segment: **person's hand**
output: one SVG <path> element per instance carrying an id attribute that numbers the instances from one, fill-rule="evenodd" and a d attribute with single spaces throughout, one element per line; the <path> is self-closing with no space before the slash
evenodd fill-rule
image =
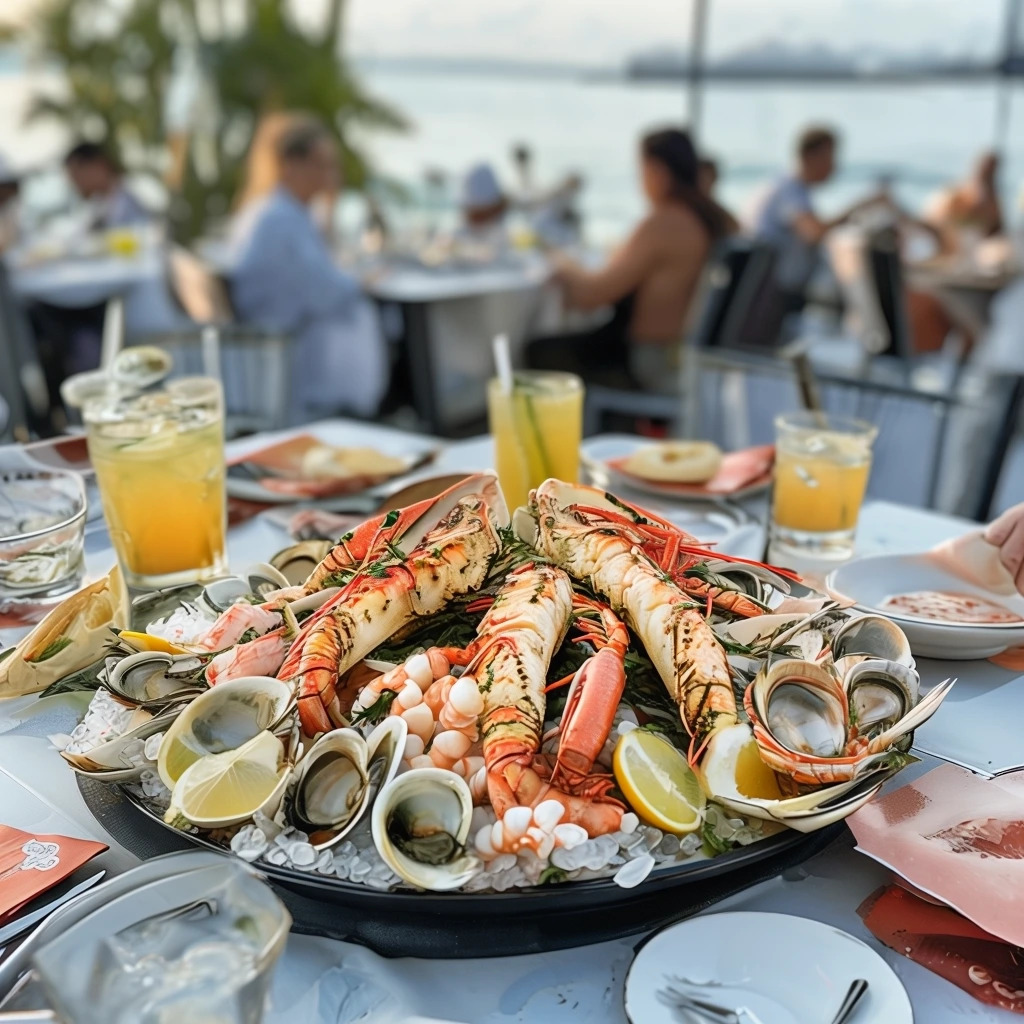
<path id="1" fill-rule="evenodd" d="M 1024 595 L 1024 502 L 1009 509 L 990 524 L 984 534 L 985 541 L 1000 549 L 1000 560 L 1013 578 L 1019 592 Z"/>

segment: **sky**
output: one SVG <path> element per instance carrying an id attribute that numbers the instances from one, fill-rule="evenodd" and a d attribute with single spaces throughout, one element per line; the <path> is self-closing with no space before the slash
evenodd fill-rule
<path id="1" fill-rule="evenodd" d="M 619 63 L 632 52 L 667 45 L 686 46 L 690 34 L 691 0 L 422 0 L 347 0 L 350 50 L 358 54 L 488 56 L 525 59 L 569 61 L 582 64 Z M 825 42 L 838 48 L 869 46 L 899 50 L 933 49 L 949 55 L 987 55 L 1002 25 L 1003 0 L 710 0 L 708 43 L 712 55 L 729 52 L 768 38 L 799 42 Z M 315 10 L 321 0 L 298 0 L 306 9 Z"/>
<path id="2" fill-rule="evenodd" d="M 685 47 L 689 39 L 693 0 L 347 0 L 348 52 L 360 55 L 490 58 L 569 62 L 584 65 L 618 64 L 635 52 L 661 47 Z M 950 56 L 990 56 L 1003 22 L 1004 0 L 709 0 L 708 47 L 712 56 L 728 53 L 770 38 L 795 43 L 823 42 L 840 49 L 867 47 L 903 51 L 932 50 Z M 325 0 L 291 0 L 302 19 L 317 20 L 324 8 Z M 30 10 L 45 0 L 0 0 L 5 17 Z M 239 0 L 219 0 L 228 6 Z"/>

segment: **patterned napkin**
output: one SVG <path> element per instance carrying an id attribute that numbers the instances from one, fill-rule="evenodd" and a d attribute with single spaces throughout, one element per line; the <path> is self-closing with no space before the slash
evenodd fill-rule
<path id="1" fill-rule="evenodd" d="M 106 844 L 56 835 L 35 835 L 4 825 L 0 825 L 0 926 L 13 918 L 23 906 L 65 879 L 85 863 L 108 848 Z"/>
<path id="2" fill-rule="evenodd" d="M 858 913 L 874 936 L 890 948 L 916 962 L 956 985 L 983 1003 L 1024 1015 L 1024 950 L 984 930 L 951 908 L 922 898 L 898 885 L 890 885 L 874 892 L 858 909 Z"/>

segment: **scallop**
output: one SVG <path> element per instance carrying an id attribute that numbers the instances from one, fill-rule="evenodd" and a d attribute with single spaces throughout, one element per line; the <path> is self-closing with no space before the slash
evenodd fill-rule
<path id="1" fill-rule="evenodd" d="M 465 850 L 472 819 L 472 801 L 469 787 L 461 777 L 450 771 L 434 768 L 416 768 L 397 777 L 382 789 L 374 805 L 372 816 L 372 832 L 375 845 L 383 860 L 403 879 L 417 888 L 438 891 L 456 890 L 478 873 L 482 865 L 478 858 Z"/>
<path id="2" fill-rule="evenodd" d="M 160 652 L 145 651 L 119 659 L 108 672 L 105 685 L 118 698 L 128 703 L 150 709 L 166 707 L 171 704 L 190 700 L 202 693 L 208 688 L 202 674 L 204 666 L 203 659 L 193 655 L 173 655 Z"/>

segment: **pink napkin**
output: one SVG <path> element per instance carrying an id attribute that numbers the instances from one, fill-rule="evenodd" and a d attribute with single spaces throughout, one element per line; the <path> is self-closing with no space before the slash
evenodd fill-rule
<path id="1" fill-rule="evenodd" d="M 951 906 L 984 930 L 1016 946 L 1024 946 L 1024 788 L 1015 776 L 986 780 L 962 768 L 946 764 L 862 808 L 847 820 L 860 850 L 898 873 L 915 887 Z"/>

